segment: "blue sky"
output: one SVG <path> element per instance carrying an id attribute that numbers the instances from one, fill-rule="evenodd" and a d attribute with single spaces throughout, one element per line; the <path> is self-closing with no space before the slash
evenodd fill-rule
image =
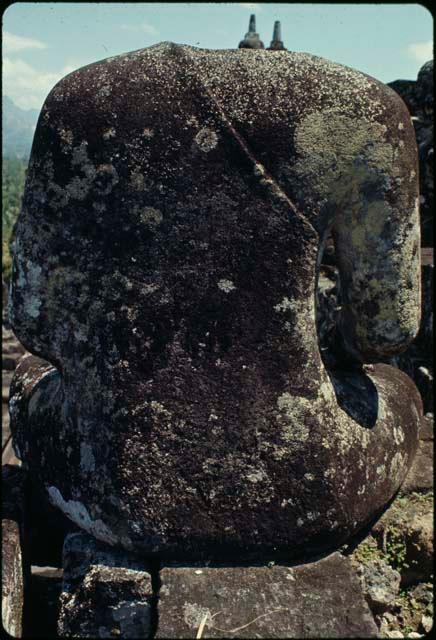
<path id="1" fill-rule="evenodd" d="M 368 4 L 220 3 L 38 3 L 17 2 L 8 7 L 3 16 L 3 92 L 22 108 L 40 109 L 46 96 L 54 84 L 70 71 L 100 59 L 151 45 L 164 40 L 208 48 L 235 48 L 247 30 L 250 13 L 256 13 L 257 29 L 266 47 L 270 43 L 274 20 L 281 19 L 283 40 L 287 49 L 312 53 L 355 68 L 386 82 L 398 79 L 414 79 L 423 63 L 432 58 L 433 19 L 428 10 L 420 4 Z"/>

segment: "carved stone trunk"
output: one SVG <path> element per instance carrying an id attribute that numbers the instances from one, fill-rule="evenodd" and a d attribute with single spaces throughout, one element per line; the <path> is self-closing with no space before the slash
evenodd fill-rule
<path id="1" fill-rule="evenodd" d="M 23 203 L 13 248 L 11 316 L 14 330 L 27 349 L 50 362 L 19 365 L 12 388 L 11 417 L 17 452 L 57 506 L 78 525 L 102 541 L 145 553 L 182 554 L 284 554 L 288 557 L 335 547 L 374 517 L 397 490 L 413 461 L 422 406 L 417 390 L 406 374 L 385 365 L 361 366 L 401 352 L 415 336 L 419 325 L 419 241 L 417 156 L 414 132 L 405 105 L 391 89 L 367 76 L 308 54 L 246 50 L 210 51 L 165 43 L 90 65 L 64 78 L 48 96 L 37 125 Z M 340 270 L 342 307 L 339 319 L 343 358 L 333 372 L 326 369 L 320 354 L 315 316 L 315 296 L 319 258 L 328 230 L 333 229 Z"/>

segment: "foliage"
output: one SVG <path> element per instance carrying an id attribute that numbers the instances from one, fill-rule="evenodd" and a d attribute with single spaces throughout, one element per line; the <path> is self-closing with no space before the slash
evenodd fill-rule
<path id="1" fill-rule="evenodd" d="M 410 566 L 406 563 L 407 551 L 406 542 L 404 537 L 404 533 L 392 525 L 385 529 L 383 541 L 384 555 L 386 560 L 392 567 L 400 572 L 409 567 Z"/>
<path id="2" fill-rule="evenodd" d="M 401 573 L 410 566 L 406 561 L 407 555 L 406 533 L 402 521 L 413 516 L 413 508 L 425 508 L 433 504 L 433 491 L 425 493 L 418 493 L 414 492 L 407 496 L 401 496 L 396 499 L 391 508 L 391 516 L 386 522 L 383 534 L 383 541 L 382 546 L 385 559 L 392 567 Z M 411 560 L 412 564 L 416 564 L 417 560 Z"/>
<path id="3" fill-rule="evenodd" d="M 428 508 L 434 503 L 433 491 L 423 493 L 414 492 L 406 496 L 398 496 L 390 508 L 384 523 L 382 539 L 375 539 L 371 534 L 353 550 L 352 558 L 356 561 L 364 564 L 372 560 L 383 559 L 393 568 L 401 573 L 410 566 L 407 561 L 407 534 L 403 523 L 411 518 L 417 509 Z M 411 560 L 412 564 L 416 564 L 417 560 Z"/>
<path id="4" fill-rule="evenodd" d="M 19 214 L 24 187 L 27 163 L 22 160 L 14 158 L 3 158 L 2 173 L 2 275 L 4 280 L 8 281 L 10 277 L 11 261 L 8 245 L 14 224 Z"/>
<path id="5" fill-rule="evenodd" d="M 411 632 L 415 632 L 420 629 L 422 618 L 424 615 L 431 618 L 433 617 L 433 604 L 432 600 L 428 602 L 417 600 L 414 596 L 416 587 L 412 586 L 401 590 L 395 604 L 395 612 L 401 623 L 400 627 L 403 635 L 407 636 Z M 423 586 L 426 586 L 432 595 L 433 587 L 432 583 L 423 583 Z"/>
<path id="6" fill-rule="evenodd" d="M 352 558 L 356 561 L 360 563 L 365 564 L 373 560 L 377 560 L 383 558 L 383 553 L 378 547 L 376 540 L 370 535 L 363 541 L 363 542 L 356 547 L 352 554 Z"/>

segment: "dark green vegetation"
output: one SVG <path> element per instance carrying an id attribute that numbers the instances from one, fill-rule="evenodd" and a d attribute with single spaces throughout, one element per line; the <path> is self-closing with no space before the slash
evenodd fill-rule
<path id="1" fill-rule="evenodd" d="M 10 276 L 11 262 L 8 245 L 14 224 L 19 214 L 24 187 L 27 164 L 27 160 L 23 160 L 15 158 L 3 158 L 2 177 L 2 276 L 4 280 L 8 280 Z"/>

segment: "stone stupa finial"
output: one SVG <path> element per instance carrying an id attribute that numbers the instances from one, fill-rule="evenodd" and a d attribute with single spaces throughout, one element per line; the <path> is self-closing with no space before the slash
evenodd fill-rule
<path id="1" fill-rule="evenodd" d="M 259 35 L 256 31 L 256 19 L 254 14 L 251 14 L 249 24 L 249 29 L 245 36 L 243 40 L 239 43 L 238 48 L 257 49 L 264 49 L 264 43 L 260 40 Z"/>
<path id="2" fill-rule="evenodd" d="M 275 21 L 274 25 L 273 34 L 272 40 L 267 50 L 286 50 L 283 42 L 281 38 L 281 25 L 280 21 Z"/>

